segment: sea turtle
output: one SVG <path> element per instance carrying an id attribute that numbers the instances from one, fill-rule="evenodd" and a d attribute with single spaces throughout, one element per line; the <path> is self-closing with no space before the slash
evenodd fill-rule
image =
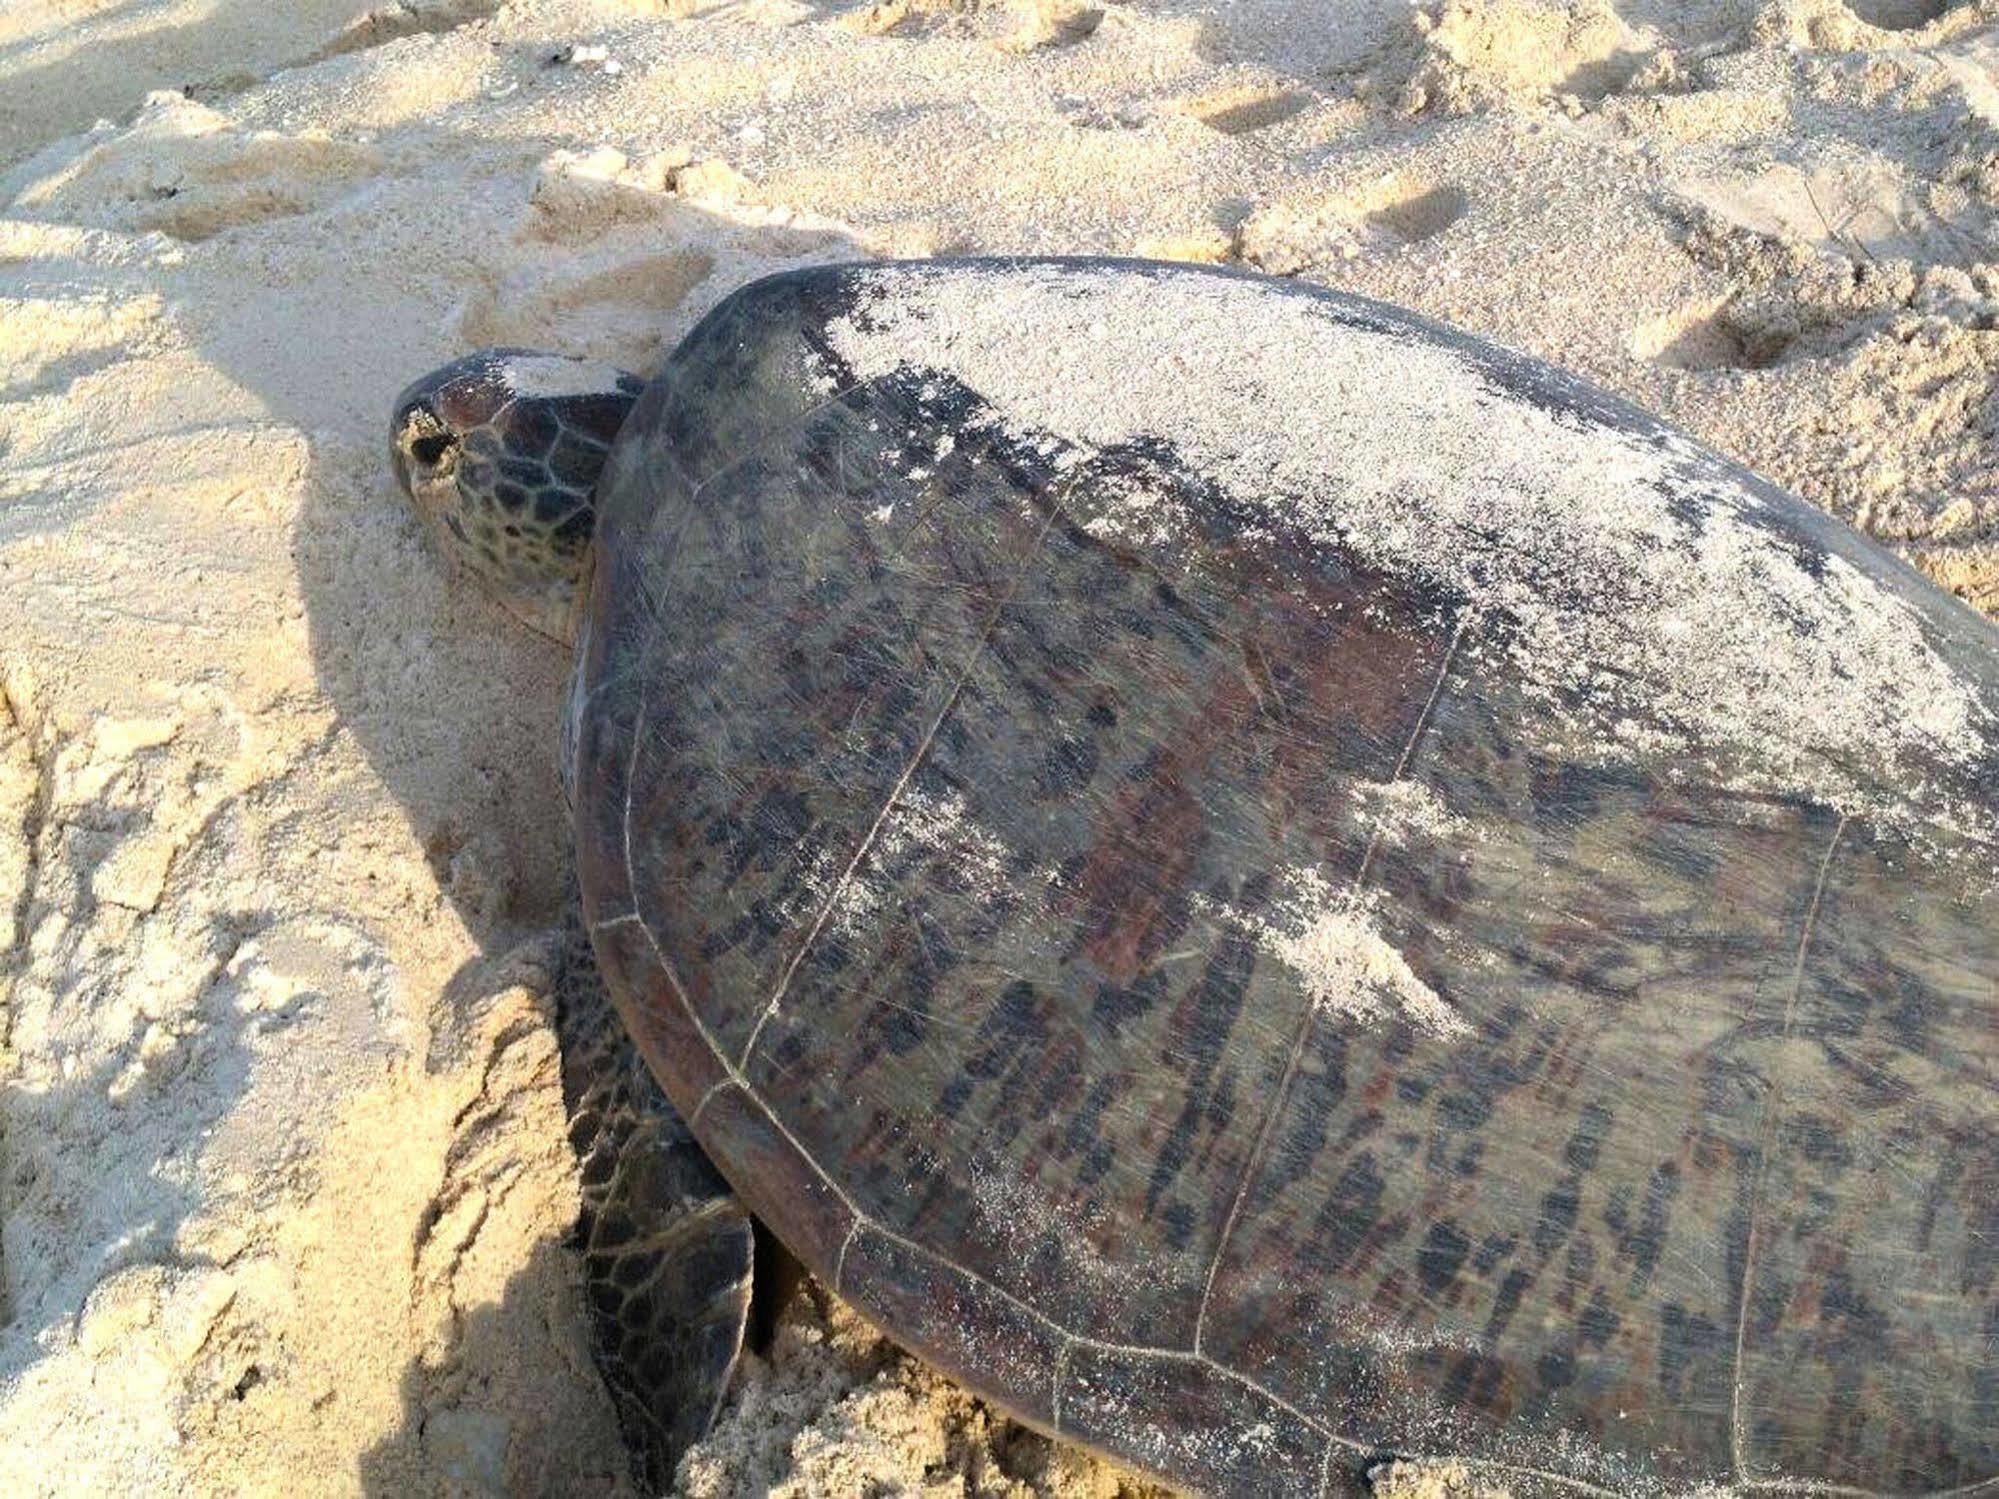
<path id="1" fill-rule="evenodd" d="M 1125 260 L 1005 259 L 817 266 L 759 280 L 722 300 L 649 381 L 518 350 L 477 354 L 412 386 L 393 417 L 396 473 L 447 549 L 523 618 L 552 634 L 581 618 L 564 753 L 582 904 L 562 985 L 596 1304 L 612 1386 L 657 1478 L 714 1412 L 744 1327 L 754 1214 L 809 1270 L 897 1339 L 1024 1421 L 1199 1492 L 1342 1495 L 1385 1457 L 1448 1456 L 1514 1492 L 1959 1492 L 1999 1478 L 1999 629 L 1858 535 L 1632 407 L 1562 372 L 1377 302 L 1237 272 Z"/>

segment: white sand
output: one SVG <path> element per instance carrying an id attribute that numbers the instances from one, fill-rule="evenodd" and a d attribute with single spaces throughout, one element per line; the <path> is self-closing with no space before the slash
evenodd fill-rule
<path id="1" fill-rule="evenodd" d="M 561 1242 L 575 1202 L 531 940 L 554 915 L 563 841 L 553 760 L 563 663 L 447 579 L 395 497 L 383 457 L 387 404 L 406 379 L 477 343 L 525 343 L 647 369 L 718 296 L 761 271 L 823 258 L 965 250 L 1130 251 L 1239 261 L 1399 301 L 1580 369 L 1898 546 L 1941 583 L 1999 612 L 1999 492 L 1990 394 L 1999 357 L 1999 3 L 1922 0 L 1404 0 L 1018 0 L 530 0 L 507 6 L 416 0 L 369 19 L 358 0 L 29 0 L 0 12 L 0 994 L 7 1072 L 0 1117 L 0 1493 L 586 1493 L 615 1491 L 619 1458 Z M 1021 1433 L 851 1324 L 802 1308 L 685 1477 L 696 1493 L 1116 1494 L 1114 1471 Z M 1396 1477 L 1404 1493 L 1451 1489 L 1436 1472 Z"/>
<path id="2" fill-rule="evenodd" d="M 1470 1025 L 1433 989 L 1414 973 L 1403 954 L 1384 937 L 1366 898 L 1332 888 L 1317 868 L 1285 870 L 1279 889 L 1276 918 L 1258 918 L 1249 924 L 1262 949 L 1294 972 L 1318 1011 L 1373 1023 L 1398 1015 L 1435 1036 L 1453 1040 L 1470 1035 Z"/>
<path id="3" fill-rule="evenodd" d="M 860 378 L 936 369 L 981 395 L 987 421 L 1028 442 L 1057 441 L 1064 458 L 1145 439 L 1164 441 L 1235 497 L 1251 540 L 1288 536 L 1333 545 L 1415 588 L 1465 601 L 1472 616 L 1506 627 L 1507 670 L 1548 704 L 1554 731 L 1611 759 L 1660 754 L 1684 762 L 1720 749 L 1758 762 L 1750 776 L 1702 765 L 1700 776 L 1921 826 L 1940 814 L 1877 789 L 1915 782 L 1933 762 L 1977 770 L 1993 722 L 1972 688 L 1928 643 L 1925 622 L 1901 596 L 1841 557 L 1810 565 L 1768 544 L 1764 497 L 1692 444 L 1596 428 L 1508 396 L 1463 351 L 1413 342 L 1405 329 L 1357 323 L 1242 280 L 971 266 L 922 279 L 863 278 L 862 306 L 830 328 L 832 348 Z M 1167 545 L 1189 524 L 1161 494 L 1129 490 L 1085 522 L 1096 534 Z M 1954 804 L 1947 814 L 1999 841 L 1991 808 Z M 1132 348 L 1167 351 L 1151 365 L 1131 368 Z M 1586 695 L 1586 708 L 1563 707 L 1561 691 Z"/>

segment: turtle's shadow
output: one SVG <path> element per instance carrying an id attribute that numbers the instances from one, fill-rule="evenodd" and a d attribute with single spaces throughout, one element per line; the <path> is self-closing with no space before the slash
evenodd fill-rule
<path id="1" fill-rule="evenodd" d="M 571 846 L 559 778 L 559 714 L 569 668 L 568 652 L 528 633 L 434 554 L 394 482 L 387 459 L 388 415 L 404 383 L 467 350 L 462 307 L 440 305 L 387 313 L 367 334 L 380 348 L 365 370 L 347 372 L 331 423 L 320 364 L 327 355 L 303 342 L 283 349 L 245 326 L 206 351 L 267 400 L 276 415 L 311 435 L 311 470 L 293 539 L 317 685 L 403 815 L 432 872 L 441 918 L 460 922 L 477 950 L 433 997 L 411 999 L 430 1014 L 432 1036 L 451 1033 L 510 979 L 506 958 L 560 919 Z M 547 1413 L 508 1405 L 508 1366 L 545 1354 L 550 1338 L 586 1347 L 578 1265 L 567 1244 L 545 1239 L 516 1271 L 500 1302 L 463 1307 L 454 1287 L 449 1378 L 433 1352 L 411 1360 L 401 1383 L 402 1423 L 359 1457 L 359 1485 L 374 1495 L 486 1488 L 497 1471 L 506 1493 L 600 1492 L 618 1465 L 579 1461 Z M 671 246 L 629 238 L 633 275 L 668 262 L 662 248 L 690 251 L 673 264 L 713 265 L 707 274 L 655 301 L 654 359 L 641 361 L 592 337 L 606 322 L 606 303 L 590 294 L 630 298 L 630 277 L 605 277 L 599 249 L 566 288 L 553 267 L 532 326 L 510 327 L 507 306 L 490 289 L 535 279 L 513 239 L 468 216 L 463 244 L 437 253 L 463 254 L 469 282 L 488 291 L 476 320 L 478 341 L 519 343 L 611 358 L 647 375 L 695 321 L 748 275 L 861 254 L 845 236 L 774 226 L 767 233 L 676 203 Z M 583 1387 L 595 1380 L 586 1356 L 568 1377 Z M 548 312 L 567 307 L 575 334 Z M 587 1395 L 610 1413 L 600 1389 Z"/>
<path id="2" fill-rule="evenodd" d="M 359 1455 L 358 1484 L 362 1494 L 381 1497 L 431 1493 L 565 1495 L 630 1493 L 623 1455 L 615 1443 L 591 1445 L 576 1428 L 586 1426 L 596 1391 L 550 1391 L 563 1380 L 562 1370 L 522 1368 L 518 1359 L 520 1328 L 563 1322 L 574 1318 L 568 1247 L 544 1239 L 496 1300 L 471 1308 L 454 1325 L 453 1362 L 436 1367 L 412 1360 L 400 1378 L 403 1425 Z M 497 1388 L 511 1388 L 514 1398 L 504 1401 L 487 1398 Z M 562 1350 L 575 1358 L 584 1357 L 581 1344 Z M 438 1397 L 447 1388 L 461 1391 L 443 1404 Z"/>

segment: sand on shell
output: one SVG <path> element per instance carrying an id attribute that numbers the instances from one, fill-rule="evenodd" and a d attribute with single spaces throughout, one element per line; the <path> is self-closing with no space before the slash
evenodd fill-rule
<path id="1" fill-rule="evenodd" d="M 592 1371 L 565 1234 L 576 1204 L 535 941 L 555 915 L 564 853 L 554 733 L 565 665 L 448 577 L 393 493 L 382 450 L 387 403 L 406 378 L 481 342 L 535 345 L 648 369 L 718 297 L 760 272 L 827 259 L 967 250 L 1141 253 L 1242 264 L 1394 300 L 1572 366 L 1880 537 L 1979 608 L 1999 613 L 1999 494 L 1991 401 L 1999 337 L 1999 4 L 1900 0 L 1370 0 L 1332 10 L 1306 0 L 522 0 L 315 1 L 280 9 L 211 0 L 39 0 L 0 15 L 0 1377 L 0 1490 L 10 1493 L 616 1493 L 626 1487 L 609 1407 Z M 799 1301 L 680 1480 L 694 1494 L 1136 1494 L 1138 1480 L 1020 1429 L 897 1352 L 820 1292 Z M 1376 1477 L 1399 1494 L 1468 1492 L 1472 1474 L 1424 1465 Z"/>

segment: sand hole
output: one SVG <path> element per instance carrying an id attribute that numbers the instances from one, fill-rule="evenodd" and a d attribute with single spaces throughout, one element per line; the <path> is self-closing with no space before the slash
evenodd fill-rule
<path id="1" fill-rule="evenodd" d="M 1311 104 L 1311 96 L 1303 91 L 1260 88 L 1232 90 L 1190 101 L 1188 111 L 1203 123 L 1224 134 L 1237 135 L 1265 129 L 1291 118 L 1305 110 Z"/>
<path id="2" fill-rule="evenodd" d="M 1083 3 L 1079 0 L 1031 0 L 1021 11 L 1021 21 L 1017 28 L 997 43 L 1002 51 L 1022 53 L 1048 48 L 1073 45 L 1094 36 L 1104 18 L 1104 10 L 1099 6 Z"/>
<path id="3" fill-rule="evenodd" d="M 1725 369 L 1758 370 L 1773 366 L 1783 358 L 1793 339 L 1774 330 L 1757 328 L 1733 318 L 1728 298 L 1671 312 L 1637 326 L 1627 343 L 1633 354 L 1666 367 L 1701 372 Z"/>
<path id="4" fill-rule="evenodd" d="M 1594 102 L 1625 90 L 1639 69 L 1648 59 L 1648 54 L 1620 50 L 1581 63 L 1555 83 L 1554 92 L 1573 96 L 1584 101 Z"/>
<path id="5" fill-rule="evenodd" d="M 1369 226 L 1405 242 L 1415 242 L 1435 236 L 1457 221 L 1467 209 L 1467 198 L 1460 189 L 1449 185 L 1430 185 L 1411 189 L 1398 190 L 1367 205 L 1364 217 Z"/>
<path id="6" fill-rule="evenodd" d="M 612 301 L 656 311 L 671 311 L 714 270 L 714 258 L 702 250 L 686 249 L 657 255 L 588 276 L 565 288 L 551 300 L 557 308 L 568 309 Z"/>
<path id="7" fill-rule="evenodd" d="M 1846 0 L 1847 8 L 1860 20 L 1882 29 L 1900 31 L 1919 29 L 1945 13 L 1951 6 L 1951 0 Z"/>
<path id="8" fill-rule="evenodd" d="M 717 263 L 705 250 L 686 248 L 571 272 L 552 286 L 533 285 L 527 271 L 479 289 L 465 304 L 456 322 L 455 341 L 469 344 L 584 349 L 628 369 L 648 368 L 664 353 L 659 344 L 672 314 L 706 279 Z"/>

